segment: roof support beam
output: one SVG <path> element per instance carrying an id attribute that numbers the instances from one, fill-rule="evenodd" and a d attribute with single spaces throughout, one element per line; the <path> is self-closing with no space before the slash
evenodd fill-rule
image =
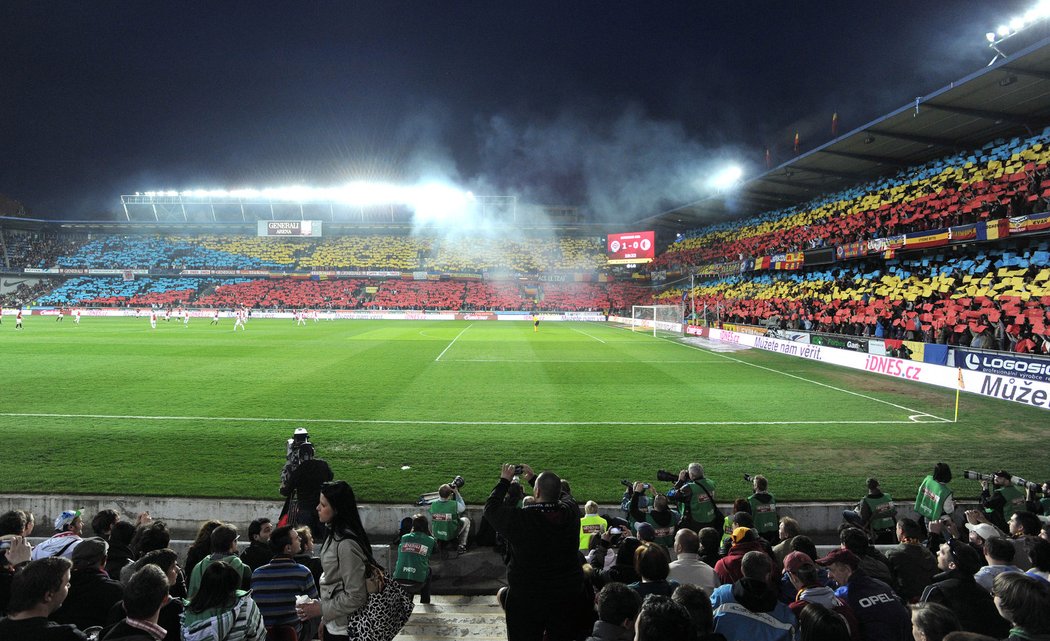
<path id="1" fill-rule="evenodd" d="M 960 149 L 955 141 L 943 138 L 914 134 L 900 133 L 877 129 L 870 129 L 866 132 L 873 136 L 878 136 L 923 144 L 934 147 L 940 147 L 952 151 L 959 151 Z"/>
<path id="2" fill-rule="evenodd" d="M 960 107 L 944 105 L 939 105 L 927 102 L 928 103 L 921 103 L 921 106 L 966 116 L 999 122 L 1004 122 L 1024 126 L 1028 126 L 1028 121 L 1022 116 L 1011 114 L 1004 112 Z"/>
<path id="3" fill-rule="evenodd" d="M 848 152 L 836 151 L 828 149 L 820 149 L 819 152 L 826 154 L 859 160 L 892 166 L 901 168 L 905 168 L 911 166 L 909 163 L 887 157 L 867 154 L 859 154 Z"/>
<path id="4" fill-rule="evenodd" d="M 857 174 L 832 170 L 828 170 L 810 167 L 800 166 L 793 166 L 790 172 L 803 171 L 825 176 L 833 177 L 856 181 L 860 181 L 868 179 L 869 177 Z"/>
<path id="5" fill-rule="evenodd" d="M 769 177 L 765 177 L 758 179 L 758 182 L 765 182 L 802 190 L 810 193 L 817 192 L 822 192 L 823 190 L 818 187 L 811 186 L 788 180 Z"/>

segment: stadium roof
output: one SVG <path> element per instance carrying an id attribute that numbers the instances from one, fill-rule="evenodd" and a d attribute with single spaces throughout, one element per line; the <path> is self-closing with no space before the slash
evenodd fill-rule
<path id="1" fill-rule="evenodd" d="M 722 220 L 737 219 L 806 202 L 821 195 L 833 193 L 952 153 L 978 148 L 995 138 L 1032 135 L 1050 123 L 1050 38 L 1047 38 L 899 109 L 824 144 L 741 184 L 730 193 L 713 196 L 642 219 L 639 224 L 679 232 Z"/>

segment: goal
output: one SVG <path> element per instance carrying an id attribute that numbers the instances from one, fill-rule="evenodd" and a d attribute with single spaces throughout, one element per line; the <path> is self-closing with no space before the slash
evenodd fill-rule
<path id="1" fill-rule="evenodd" d="M 683 305 L 636 305 L 632 307 L 631 327 L 632 331 L 641 331 L 652 332 L 653 336 L 666 335 L 684 335 L 685 325 L 683 321 Z"/>

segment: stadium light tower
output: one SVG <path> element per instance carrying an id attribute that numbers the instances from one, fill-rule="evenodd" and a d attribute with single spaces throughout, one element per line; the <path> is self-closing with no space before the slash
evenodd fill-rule
<path id="1" fill-rule="evenodd" d="M 1036 4 L 1022 15 L 1014 18 L 998 26 L 996 30 L 987 32 L 986 37 L 990 47 L 996 54 L 989 63 L 989 66 L 1001 58 L 1009 57 L 999 48 L 1003 42 L 1050 18 L 1050 0 L 1039 0 Z"/>

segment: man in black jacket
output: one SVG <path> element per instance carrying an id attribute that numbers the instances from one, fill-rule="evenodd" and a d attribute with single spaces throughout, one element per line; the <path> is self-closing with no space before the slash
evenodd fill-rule
<path id="1" fill-rule="evenodd" d="M 77 544 L 73 551 L 73 565 L 68 595 L 58 610 L 51 614 L 50 619 L 58 623 L 72 624 L 83 630 L 93 627 L 105 625 L 107 614 L 112 606 L 123 598 L 123 585 L 118 581 L 112 580 L 104 570 L 107 560 L 108 545 L 104 539 L 97 537 L 85 539 Z"/>
<path id="2" fill-rule="evenodd" d="M 940 603 L 951 609 L 959 619 L 963 630 L 987 635 L 997 638 L 1005 638 L 1010 632 L 1010 624 L 1000 617 L 991 595 L 976 583 L 974 576 L 981 566 L 980 558 L 971 546 L 958 539 L 951 539 L 942 545 L 937 556 L 938 568 L 944 571 L 933 578 L 935 582 L 925 588 L 920 602 Z"/>
<path id="3" fill-rule="evenodd" d="M 573 640 L 579 624 L 578 609 L 591 607 L 583 598 L 583 574 L 579 551 L 580 511 L 572 496 L 562 495 L 562 481 L 554 472 L 546 471 L 537 476 L 527 464 L 521 467 L 526 479 L 534 486 L 535 502 L 520 508 L 504 505 L 504 499 L 515 473 L 515 465 L 504 464 L 501 477 L 485 504 L 484 517 L 509 544 L 512 552 L 508 570 L 508 586 L 506 601 L 506 616 L 509 641 L 539 641 L 546 634 L 549 641 Z"/>

